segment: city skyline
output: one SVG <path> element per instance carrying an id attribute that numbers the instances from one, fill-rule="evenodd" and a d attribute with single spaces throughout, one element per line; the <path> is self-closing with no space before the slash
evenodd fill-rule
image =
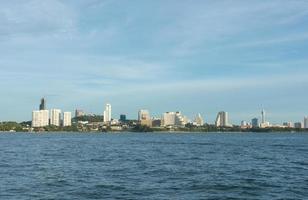
<path id="1" fill-rule="evenodd" d="M 194 3 L 174 1 L 134 1 L 97 1 L 93 0 L 63 1 L 54 0 L 38 1 L 34 0 L 24 1 L 12 1 L 1 2 L 0 11 L 0 66 L 2 98 L 0 100 L 0 121 L 27 121 L 31 119 L 31 110 L 37 110 L 37 100 L 44 96 L 50 108 L 58 108 L 72 112 L 79 108 L 93 114 L 101 114 L 104 109 L 104 103 L 110 102 L 113 106 L 112 110 L 114 117 L 125 113 L 128 118 L 136 118 L 138 110 L 142 108 L 149 110 L 152 116 L 158 116 L 167 111 L 180 111 L 191 119 L 199 112 L 206 121 L 214 123 L 218 111 L 225 110 L 230 114 L 230 123 L 239 124 L 243 120 L 249 121 L 257 116 L 260 120 L 260 109 L 265 108 L 267 121 L 274 123 L 293 122 L 303 121 L 303 117 L 308 115 L 307 95 L 305 91 L 308 80 L 308 59 L 306 53 L 308 46 L 307 1 L 256 1 L 194 1 Z"/>
<path id="2" fill-rule="evenodd" d="M 82 110 L 76 108 L 74 117 L 93 116 L 103 116 L 101 121 L 105 124 L 114 125 L 120 124 L 125 121 L 130 120 L 134 120 L 140 122 L 140 124 L 145 126 L 152 127 L 152 123 L 155 123 L 155 121 L 160 120 L 160 124 L 165 127 L 172 126 L 184 126 L 188 124 L 192 124 L 197 126 L 210 125 L 214 125 L 217 127 L 226 127 L 239 126 L 242 128 L 252 127 L 256 128 L 258 127 L 262 128 L 275 127 L 283 127 L 308 128 L 308 116 L 304 116 L 303 120 L 294 122 L 286 120 L 280 123 L 272 123 L 266 120 L 266 112 L 263 107 L 260 114 L 260 117 L 255 117 L 251 119 L 251 122 L 247 122 L 246 119 L 241 121 L 239 124 L 235 123 L 232 123 L 229 117 L 229 113 L 225 111 L 219 111 L 214 122 L 204 120 L 202 115 L 199 112 L 194 118 L 190 118 L 185 115 L 179 111 L 168 111 L 163 113 L 159 116 L 151 116 L 150 111 L 146 109 L 142 109 L 138 110 L 137 118 L 126 119 L 126 114 L 122 113 L 116 117 L 112 115 L 112 106 L 109 102 L 105 104 L 105 109 L 102 114 L 94 114 L 85 112 Z M 47 125 L 62 126 L 66 127 L 72 125 L 72 112 L 66 111 L 62 113 L 61 109 L 53 109 L 55 108 L 48 109 L 46 105 L 46 99 L 42 98 L 39 106 L 40 110 L 32 110 L 32 127 L 43 127 Z M 261 122 L 259 124 L 259 118 Z"/>

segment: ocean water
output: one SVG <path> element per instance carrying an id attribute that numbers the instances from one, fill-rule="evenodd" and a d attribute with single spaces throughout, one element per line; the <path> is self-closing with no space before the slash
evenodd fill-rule
<path id="1" fill-rule="evenodd" d="M 187 133 L 131 133 L 111 134 L 51 133 L 40 134 L 0 133 L 0 200 L 43 199 L 185 199 L 308 199 L 308 133 L 209 133 L 205 134 Z"/>

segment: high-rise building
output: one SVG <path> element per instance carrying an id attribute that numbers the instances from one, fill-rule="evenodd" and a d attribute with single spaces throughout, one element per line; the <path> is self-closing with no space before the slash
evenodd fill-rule
<path id="1" fill-rule="evenodd" d="M 229 113 L 222 111 L 218 113 L 217 116 L 215 123 L 216 127 L 223 127 L 230 126 L 228 120 L 229 120 L 228 118 L 228 114 Z"/>
<path id="2" fill-rule="evenodd" d="M 244 120 L 242 121 L 241 122 L 241 126 L 244 127 L 248 125 L 248 123 Z"/>
<path id="3" fill-rule="evenodd" d="M 152 121 L 152 127 L 161 127 L 162 123 L 162 120 L 159 118 L 153 118 Z"/>
<path id="4" fill-rule="evenodd" d="M 49 125 L 49 111 L 47 110 L 41 110 L 37 111 L 33 111 L 32 114 L 32 127 L 36 128 L 37 127 L 44 127 Z"/>
<path id="5" fill-rule="evenodd" d="M 294 128 L 303 128 L 302 123 L 303 122 L 298 122 L 294 123 Z"/>
<path id="6" fill-rule="evenodd" d="M 271 126 L 269 122 L 266 121 L 266 113 L 264 109 L 262 109 L 261 114 L 261 122 L 260 127 L 262 128 L 266 128 Z"/>
<path id="7" fill-rule="evenodd" d="M 251 124 L 253 128 L 256 128 L 260 126 L 259 123 L 259 122 L 258 118 L 254 118 L 251 120 Z"/>
<path id="8" fill-rule="evenodd" d="M 198 116 L 196 116 L 194 121 L 197 126 L 202 126 L 204 123 L 203 119 L 200 113 L 198 114 L 196 115 Z"/>
<path id="9" fill-rule="evenodd" d="M 283 125 L 285 127 L 291 128 L 294 127 L 293 123 L 291 122 L 284 122 Z"/>
<path id="10" fill-rule="evenodd" d="M 125 114 L 121 114 L 120 117 L 119 121 L 124 122 L 126 121 L 126 115 Z"/>
<path id="11" fill-rule="evenodd" d="M 59 126 L 60 126 L 61 122 L 61 110 L 59 109 L 51 109 L 50 114 L 50 125 Z"/>
<path id="12" fill-rule="evenodd" d="M 138 115 L 138 120 L 141 125 L 145 125 L 150 127 L 152 126 L 152 122 L 149 111 L 147 110 L 141 109 L 143 110 L 139 110 Z"/>
<path id="13" fill-rule="evenodd" d="M 183 126 L 189 122 L 187 121 L 189 121 L 187 117 L 181 114 L 181 112 L 167 112 L 162 115 L 162 126 Z"/>
<path id="14" fill-rule="evenodd" d="M 266 123 L 266 119 L 265 116 L 266 118 L 266 113 L 264 109 L 262 109 L 261 114 L 261 122 L 262 124 Z"/>
<path id="15" fill-rule="evenodd" d="M 64 127 L 71 126 L 72 125 L 71 121 L 72 117 L 72 113 L 70 112 L 64 112 L 63 115 L 63 125 Z"/>
<path id="16" fill-rule="evenodd" d="M 104 122 L 111 122 L 111 112 L 112 112 L 111 108 L 111 104 L 106 104 L 104 114 Z"/>
<path id="17" fill-rule="evenodd" d="M 80 117 L 85 115 L 84 111 L 82 110 L 76 109 L 75 112 L 75 117 Z"/>
<path id="18" fill-rule="evenodd" d="M 307 129 L 308 129 L 308 116 L 306 117 L 304 117 L 304 128 Z"/>
<path id="19" fill-rule="evenodd" d="M 39 110 L 46 110 L 46 102 L 45 98 L 42 98 L 41 101 L 39 108 Z"/>

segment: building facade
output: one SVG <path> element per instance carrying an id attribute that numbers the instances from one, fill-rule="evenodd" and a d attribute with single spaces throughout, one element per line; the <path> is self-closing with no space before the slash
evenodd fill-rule
<path id="1" fill-rule="evenodd" d="M 85 112 L 83 110 L 77 109 L 75 111 L 75 117 L 81 117 L 85 115 Z"/>
<path id="2" fill-rule="evenodd" d="M 106 104 L 104 114 L 103 113 L 104 117 L 104 122 L 111 122 L 112 117 L 111 114 L 112 116 L 111 112 L 112 114 L 111 104 Z"/>
<path id="3" fill-rule="evenodd" d="M 302 123 L 303 122 L 298 122 L 294 123 L 294 128 L 299 128 L 297 129 L 303 128 Z"/>
<path id="4" fill-rule="evenodd" d="M 44 127 L 49 125 L 49 111 L 47 110 L 41 110 L 37 111 L 33 111 L 32 114 L 32 127 L 36 128 L 39 127 Z"/>
<path id="5" fill-rule="evenodd" d="M 61 110 L 59 109 L 51 109 L 50 114 L 50 125 L 59 126 L 61 125 Z"/>
<path id="6" fill-rule="evenodd" d="M 150 127 L 152 126 L 152 122 L 149 111 L 147 110 L 141 109 L 143 110 L 139 110 L 138 115 L 138 120 L 141 125 L 144 125 Z"/>
<path id="7" fill-rule="evenodd" d="M 253 118 L 251 121 L 251 126 L 254 128 L 258 128 L 260 126 L 258 118 Z"/>
<path id="8" fill-rule="evenodd" d="M 72 113 L 70 112 L 64 112 L 63 115 L 63 126 L 66 127 L 73 125 L 72 124 Z"/>
<path id="9" fill-rule="evenodd" d="M 119 121 L 121 122 L 125 122 L 126 120 L 126 115 L 125 114 L 121 114 L 120 117 Z"/>
<path id="10" fill-rule="evenodd" d="M 167 126 L 185 126 L 188 122 L 189 121 L 187 117 L 181 114 L 181 112 L 167 112 L 162 115 L 162 126 L 166 127 Z"/>
<path id="11" fill-rule="evenodd" d="M 194 124 L 198 126 L 203 126 L 204 125 L 204 121 L 200 113 L 198 114 L 197 114 L 196 118 L 195 116 Z"/>
<path id="12" fill-rule="evenodd" d="M 217 116 L 215 123 L 216 127 L 225 127 L 230 126 L 229 123 L 228 113 L 223 111 L 222 111 L 218 113 Z"/>
<path id="13" fill-rule="evenodd" d="M 304 117 L 304 128 L 307 129 L 308 129 L 308 116 L 306 117 Z"/>

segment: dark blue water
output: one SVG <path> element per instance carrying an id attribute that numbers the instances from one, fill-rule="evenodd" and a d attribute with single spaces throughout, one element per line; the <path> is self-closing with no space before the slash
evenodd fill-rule
<path id="1" fill-rule="evenodd" d="M 308 199 L 308 134 L 268 134 L 263 133 L 255 134 L 223 134 L 219 133 L 207 134 L 135 134 L 129 133 L 121 134 L 7 134 L 1 133 L 0 138 L 0 198 L 5 200 L 14 199 L 153 199 L 298 199 Z"/>

